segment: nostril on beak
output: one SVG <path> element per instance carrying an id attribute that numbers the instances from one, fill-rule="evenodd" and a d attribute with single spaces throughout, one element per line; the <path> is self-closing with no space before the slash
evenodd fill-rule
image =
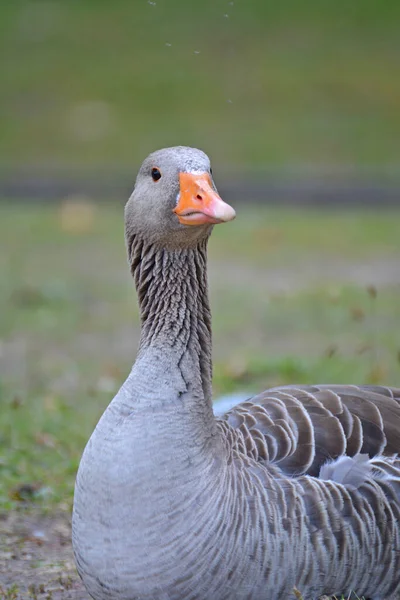
<path id="1" fill-rule="evenodd" d="M 203 197 L 199 194 L 197 194 L 196 198 L 200 201 L 204 200 L 203 199 Z"/>

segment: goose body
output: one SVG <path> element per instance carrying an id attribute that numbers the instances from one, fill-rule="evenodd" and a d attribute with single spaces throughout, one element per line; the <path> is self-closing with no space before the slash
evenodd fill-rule
<path id="1" fill-rule="evenodd" d="M 125 213 L 127 253 L 139 300 L 142 328 L 138 356 L 128 378 L 99 421 L 84 451 L 76 480 L 73 516 L 73 544 L 77 567 L 89 594 L 96 600 L 275 600 L 294 597 L 294 588 L 300 590 L 306 600 L 316 599 L 323 594 L 348 594 L 352 591 L 376 600 L 400 598 L 400 433 L 400 389 L 375 386 L 295 386 L 272 389 L 237 405 L 216 419 L 211 403 L 211 319 L 207 293 L 206 248 L 212 225 L 234 219 L 234 211 L 218 197 L 213 181 L 208 157 L 199 150 L 178 146 L 153 153 L 143 163 Z"/>

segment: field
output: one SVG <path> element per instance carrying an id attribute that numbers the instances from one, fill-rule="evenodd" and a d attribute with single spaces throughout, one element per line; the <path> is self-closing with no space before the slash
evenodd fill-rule
<path id="1" fill-rule="evenodd" d="M 36 167 L 44 172 L 112 168 L 128 169 L 156 147 L 185 144 L 212 149 L 215 165 L 229 172 L 261 170 L 267 166 L 287 169 L 299 165 L 322 169 L 338 166 L 379 169 L 394 174 L 399 160 L 400 111 L 399 34 L 400 4 L 395 0 L 361 0 L 329 2 L 318 0 L 274 2 L 229 0 L 209 0 L 187 3 L 177 0 L 95 2 L 88 0 L 73 2 L 20 0 L 0 3 L 0 66 L 2 74 L 2 92 L 0 100 L 0 169 Z"/>
<path id="2" fill-rule="evenodd" d="M 86 598 L 75 573 L 71 554 L 69 522 L 75 473 L 82 450 L 101 413 L 127 375 L 135 357 L 139 328 L 136 298 L 127 267 L 123 239 L 122 205 L 93 205 L 89 200 L 69 201 L 51 207 L 26 204 L 0 204 L 0 424 L 0 600 L 30 598 L 62 600 Z M 236 391 L 254 392 L 269 386 L 293 382 L 400 383 L 400 267 L 399 212 L 345 212 L 239 208 L 237 221 L 215 229 L 210 244 L 210 281 L 213 316 L 215 373 L 214 396 Z"/>

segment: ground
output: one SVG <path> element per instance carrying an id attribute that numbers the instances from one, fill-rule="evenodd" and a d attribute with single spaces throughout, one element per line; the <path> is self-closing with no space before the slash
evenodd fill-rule
<path id="1" fill-rule="evenodd" d="M 70 541 L 71 533 L 69 514 L 59 511 L 54 515 L 50 516 L 17 512 L 12 513 L 0 521 L 0 576 L 0 599 L 18 600 L 28 598 L 34 600 L 89 600 L 89 596 L 85 591 L 75 569 Z"/>
<path id="2" fill-rule="evenodd" d="M 70 519 L 74 478 L 82 449 L 102 411 L 126 376 L 135 357 L 139 328 L 137 306 L 125 259 L 121 205 L 103 206 L 84 199 L 69 199 L 53 207 L 0 204 L 0 405 L 0 599 L 81 600 L 87 599 L 74 568 L 70 539 Z M 214 320 L 215 396 L 232 391 L 254 391 L 278 384 L 312 382 L 381 383 L 400 385 L 399 293 L 400 287 L 398 212 L 345 212 L 239 208 L 236 222 L 215 228 L 210 245 L 210 285 Z"/>

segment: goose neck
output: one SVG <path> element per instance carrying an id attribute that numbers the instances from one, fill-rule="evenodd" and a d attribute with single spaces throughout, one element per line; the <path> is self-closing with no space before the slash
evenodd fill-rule
<path id="1" fill-rule="evenodd" d="M 131 269 L 138 295 L 141 321 L 141 336 L 138 357 L 138 361 L 147 354 L 151 356 L 158 356 L 168 371 L 178 370 L 184 382 L 186 390 L 194 398 L 202 397 L 211 405 L 211 386 L 212 370 L 211 347 L 211 315 L 208 296 L 207 273 L 207 240 L 202 240 L 194 248 L 165 249 L 146 244 L 138 238 L 134 238 L 129 248 Z"/>

